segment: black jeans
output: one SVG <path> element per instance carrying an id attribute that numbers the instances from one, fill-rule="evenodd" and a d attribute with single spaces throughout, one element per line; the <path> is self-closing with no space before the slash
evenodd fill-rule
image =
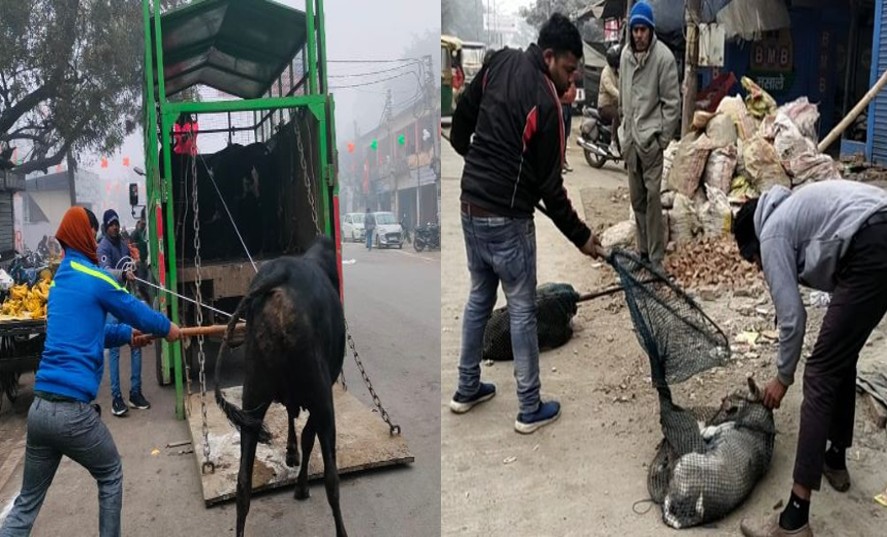
<path id="1" fill-rule="evenodd" d="M 811 356 L 806 361 L 799 435 L 793 478 L 796 483 L 819 491 L 827 439 L 839 448 L 849 448 L 852 444 L 855 413 L 855 399 L 856 367 L 860 350 L 887 310 L 887 221 L 864 227 L 857 233 L 847 253 L 841 261 L 836 287 Z"/>

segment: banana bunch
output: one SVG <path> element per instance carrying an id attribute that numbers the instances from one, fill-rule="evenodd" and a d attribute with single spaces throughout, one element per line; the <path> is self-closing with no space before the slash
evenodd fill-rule
<path id="1" fill-rule="evenodd" d="M 46 311 L 49 289 L 51 280 L 41 273 L 41 280 L 29 289 L 26 283 L 10 288 L 9 298 L 0 306 L 0 314 L 15 317 L 22 317 L 34 319 L 41 319 L 46 318 Z"/>

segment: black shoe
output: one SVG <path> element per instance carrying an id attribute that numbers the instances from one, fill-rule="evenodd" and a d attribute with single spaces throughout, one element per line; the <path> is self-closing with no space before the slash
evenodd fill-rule
<path id="1" fill-rule="evenodd" d="M 124 402 L 122 397 L 114 397 L 112 403 L 112 414 L 119 417 L 124 416 L 128 411 L 127 405 Z"/>
<path id="2" fill-rule="evenodd" d="M 130 393 L 129 406 L 136 409 L 145 410 L 151 407 L 150 403 L 145 399 L 141 392 Z"/>

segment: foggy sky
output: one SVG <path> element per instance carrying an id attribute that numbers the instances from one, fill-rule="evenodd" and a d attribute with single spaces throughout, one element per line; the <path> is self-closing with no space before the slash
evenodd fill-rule
<path id="1" fill-rule="evenodd" d="M 326 23 L 327 55 L 330 60 L 355 59 L 390 59 L 401 58 L 404 50 L 413 42 L 413 36 L 429 30 L 440 32 L 440 0 L 385 0 L 381 2 L 369 2 L 365 0 L 326 0 L 324 4 Z M 353 133 L 353 119 L 357 120 L 363 133 L 377 125 L 384 102 L 384 84 L 358 88 L 333 90 L 336 107 L 336 132 L 339 140 Z M 109 168 L 100 168 L 99 155 L 81 155 L 81 167 L 98 173 L 100 177 L 121 177 L 129 181 L 141 179 L 131 170 L 135 165 L 144 168 L 143 132 L 139 129 L 128 137 L 117 155 L 109 155 Z M 389 68 L 397 64 L 349 64 L 329 63 L 330 75 L 368 72 L 376 68 Z M 330 86 L 369 81 L 375 78 L 370 76 L 351 80 L 347 78 L 329 78 Z M 303 11 L 305 6 L 304 0 L 279 0 L 283 4 Z M 128 169 L 121 164 L 122 156 L 130 156 L 131 165 Z M 439 56 L 439 49 L 426 51 L 434 58 Z M 377 75 L 381 79 L 387 75 Z"/>

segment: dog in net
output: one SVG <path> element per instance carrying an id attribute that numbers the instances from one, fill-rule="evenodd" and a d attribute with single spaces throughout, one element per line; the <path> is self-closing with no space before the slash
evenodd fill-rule
<path id="1" fill-rule="evenodd" d="M 748 388 L 726 395 L 719 408 L 684 409 L 673 401 L 671 387 L 711 368 L 726 365 L 730 356 L 729 339 L 694 301 L 665 275 L 655 270 L 633 253 L 617 249 L 608 254 L 608 261 L 618 274 L 639 342 L 649 357 L 652 383 L 659 395 L 661 428 L 664 437 L 657 449 L 648 474 L 648 487 L 652 500 L 661 506 L 664 523 L 675 528 L 684 528 L 708 523 L 723 518 L 742 503 L 769 468 L 773 451 L 775 428 L 772 411 L 763 406 L 761 393 L 752 379 L 748 378 Z"/>

